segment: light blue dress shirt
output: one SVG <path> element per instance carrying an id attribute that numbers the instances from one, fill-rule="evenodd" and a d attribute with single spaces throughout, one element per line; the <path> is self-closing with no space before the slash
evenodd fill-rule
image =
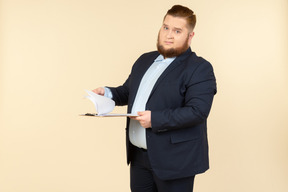
<path id="1" fill-rule="evenodd" d="M 144 75 L 141 81 L 134 101 L 131 112 L 133 114 L 137 114 L 137 112 L 141 111 L 145 111 L 147 101 L 156 82 L 160 76 L 169 65 L 173 62 L 176 57 L 172 58 L 168 58 L 164 59 L 163 55 L 159 55 L 154 61 L 154 62 L 149 68 Z M 141 126 L 139 122 L 139 121 L 131 119 L 130 121 L 129 130 L 129 138 L 131 143 L 136 146 L 140 148 L 147 149 L 146 136 L 146 129 Z M 107 88 L 105 88 L 105 96 L 112 98 L 113 97 L 111 91 Z"/>

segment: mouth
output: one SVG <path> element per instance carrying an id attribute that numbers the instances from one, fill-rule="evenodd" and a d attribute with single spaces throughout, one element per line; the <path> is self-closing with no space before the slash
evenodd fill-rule
<path id="1" fill-rule="evenodd" d="M 171 41 L 164 41 L 164 44 L 168 45 L 172 45 L 174 43 Z"/>

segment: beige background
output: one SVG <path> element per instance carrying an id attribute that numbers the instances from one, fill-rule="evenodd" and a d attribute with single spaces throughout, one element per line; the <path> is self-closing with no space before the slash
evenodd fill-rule
<path id="1" fill-rule="evenodd" d="M 288 192 L 288 186 L 288 65 L 288 0 L 189 0 L 185 1 L 149 0 L 99 1 L 93 0 L 0 0 L 0 52 L 1 56 L 0 71 L 0 192 L 56 192 L 129 191 L 129 169 L 125 163 L 125 118 L 92 118 L 78 117 L 79 113 L 94 112 L 93 104 L 83 98 L 85 89 L 91 89 L 104 85 L 116 86 L 121 84 L 126 80 L 133 62 L 144 52 L 155 50 L 156 38 L 164 15 L 171 6 L 178 3 L 188 6 L 196 12 L 198 20 L 192 45 L 193 50 L 213 64 L 217 78 L 218 90 L 209 120 L 209 130 L 211 169 L 206 173 L 196 177 L 195 191 L 241 192 L 245 191 L 258 192 Z M 125 112 L 126 107 L 117 107 L 116 112 Z"/>

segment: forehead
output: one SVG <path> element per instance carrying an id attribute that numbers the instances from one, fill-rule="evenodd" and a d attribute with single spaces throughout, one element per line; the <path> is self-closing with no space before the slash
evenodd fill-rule
<path id="1" fill-rule="evenodd" d="M 163 23 L 163 25 L 166 25 L 174 28 L 187 29 L 187 23 L 186 19 L 180 17 L 176 17 L 169 15 L 167 15 L 164 20 Z"/>

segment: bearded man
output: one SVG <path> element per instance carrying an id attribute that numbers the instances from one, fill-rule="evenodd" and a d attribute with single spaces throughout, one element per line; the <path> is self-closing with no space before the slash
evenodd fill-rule
<path id="1" fill-rule="evenodd" d="M 143 54 L 133 65 L 130 75 L 123 85 L 116 87 L 100 87 L 93 90 L 95 93 L 109 97 L 119 106 L 128 105 L 128 113 L 137 114 L 140 116 L 127 118 L 126 138 L 127 148 L 127 161 L 130 166 L 130 186 L 132 192 L 189 192 L 193 191 L 193 187 L 195 175 L 206 171 L 209 167 L 207 132 L 207 120 L 212 104 L 213 98 L 216 93 L 216 82 L 212 66 L 209 62 L 195 54 L 190 47 L 191 41 L 194 35 L 194 29 L 196 22 L 196 17 L 193 11 L 186 7 L 179 5 L 175 5 L 169 10 L 165 16 L 160 30 L 158 35 L 157 48 L 159 50 Z"/>

